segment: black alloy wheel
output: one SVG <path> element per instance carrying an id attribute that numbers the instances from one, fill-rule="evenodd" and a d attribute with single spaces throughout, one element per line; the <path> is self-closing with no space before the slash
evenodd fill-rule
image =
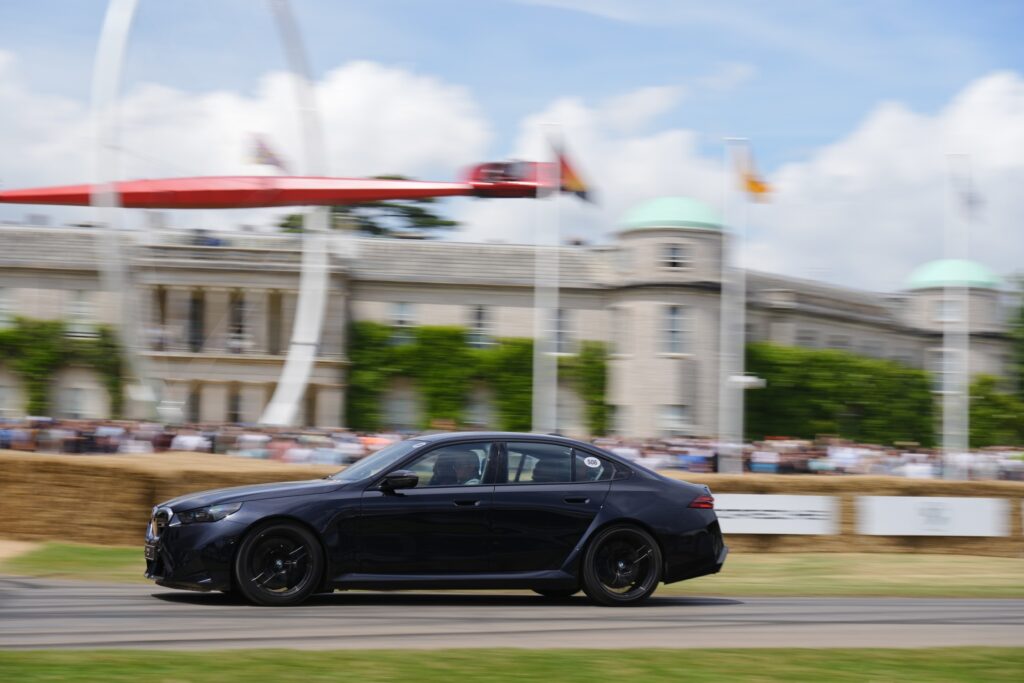
<path id="1" fill-rule="evenodd" d="M 574 588 L 572 589 L 533 589 L 534 592 L 546 598 L 553 599 L 565 599 L 570 597 L 579 592 L 580 588 Z"/>
<path id="2" fill-rule="evenodd" d="M 662 554 L 656 540 L 644 530 L 631 525 L 617 525 L 602 530 L 591 540 L 583 559 L 583 588 L 587 595 L 597 603 L 609 606 L 625 606 L 638 604 L 650 596 L 656 588 L 662 576 Z"/>
<path id="3" fill-rule="evenodd" d="M 235 560 L 235 588 L 251 602 L 269 606 L 284 606 L 300 604 L 318 588 L 323 571 L 323 554 L 318 540 L 306 528 L 285 522 L 277 522 L 260 527 L 248 534 L 240 547 Z"/>

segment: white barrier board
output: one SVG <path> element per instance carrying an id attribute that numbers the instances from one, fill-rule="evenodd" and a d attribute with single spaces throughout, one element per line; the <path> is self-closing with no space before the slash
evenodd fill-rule
<path id="1" fill-rule="evenodd" d="M 724 534 L 758 534 L 833 535 L 838 533 L 839 521 L 839 503 L 836 497 L 828 496 L 750 494 L 715 494 L 715 510 Z"/>
<path id="2" fill-rule="evenodd" d="M 857 533 L 866 535 L 887 536 L 940 536 L 985 537 L 1009 536 L 1010 500 L 998 498 L 917 497 L 909 496 L 866 496 L 857 498 Z"/>

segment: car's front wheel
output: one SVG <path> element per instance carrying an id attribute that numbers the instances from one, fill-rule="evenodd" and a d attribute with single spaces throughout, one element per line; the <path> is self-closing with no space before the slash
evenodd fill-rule
<path id="1" fill-rule="evenodd" d="M 323 570 L 323 554 L 319 542 L 311 532 L 298 525 L 285 522 L 274 522 L 256 528 L 245 537 L 238 551 L 235 562 L 235 587 L 249 601 L 260 605 L 275 606 L 296 605 L 308 598 L 318 588 Z"/>
<path id="2" fill-rule="evenodd" d="M 621 606 L 634 605 L 646 599 L 654 592 L 662 576 L 662 555 L 656 540 L 644 530 L 631 525 L 616 525 L 602 530 L 591 540 L 583 559 L 583 588 L 587 595 L 597 603 L 610 606 Z"/>

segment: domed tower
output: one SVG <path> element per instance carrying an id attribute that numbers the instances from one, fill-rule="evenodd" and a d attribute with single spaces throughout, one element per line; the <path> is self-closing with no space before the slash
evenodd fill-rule
<path id="1" fill-rule="evenodd" d="M 969 260 L 945 259 L 923 264 L 913 271 L 907 280 L 906 287 L 905 323 L 934 335 L 934 341 L 930 344 L 927 366 L 934 371 L 941 371 L 941 335 L 946 321 L 957 321 L 961 315 L 959 293 L 954 296 L 947 296 L 947 287 L 968 287 L 968 315 L 970 338 L 969 370 L 971 375 L 982 374 L 1009 375 L 1010 358 L 1005 334 L 1007 330 L 1001 308 L 1001 279 L 983 265 Z"/>
<path id="2" fill-rule="evenodd" d="M 614 407 L 614 428 L 622 435 L 714 435 L 716 418 L 718 325 L 723 231 L 721 219 L 710 206 L 688 197 L 664 197 L 640 204 L 625 214 L 616 242 L 609 279 L 616 288 L 609 300 L 611 353 L 608 402 Z"/>

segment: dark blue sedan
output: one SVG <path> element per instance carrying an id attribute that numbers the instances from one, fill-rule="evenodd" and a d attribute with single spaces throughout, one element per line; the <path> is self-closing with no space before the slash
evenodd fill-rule
<path id="1" fill-rule="evenodd" d="M 598 604 L 631 606 L 650 596 L 660 582 L 674 582 L 720 571 L 727 553 L 713 506 L 713 498 L 706 487 L 666 478 L 588 444 L 566 438 L 533 434 L 480 432 L 440 434 L 413 438 L 390 446 L 325 479 L 224 489 L 179 497 L 155 507 L 146 538 L 147 577 L 164 586 L 182 589 L 231 591 L 261 605 L 295 605 L 315 593 L 344 589 L 529 589 L 548 597 L 566 597 L 582 590 Z"/>

